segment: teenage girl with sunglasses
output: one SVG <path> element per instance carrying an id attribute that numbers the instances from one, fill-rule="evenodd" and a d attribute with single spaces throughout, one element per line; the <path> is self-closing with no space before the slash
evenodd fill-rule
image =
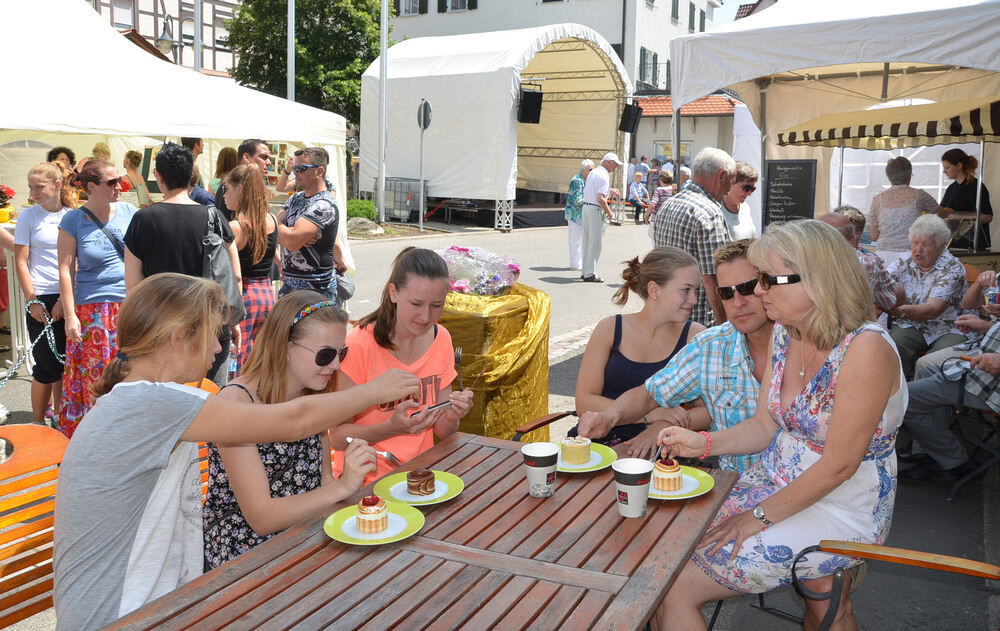
<path id="1" fill-rule="evenodd" d="M 457 431 L 459 422 L 472 407 L 472 390 L 452 392 L 451 384 L 457 375 L 454 364 L 454 350 L 449 332 L 438 324 L 449 288 L 448 268 L 444 260 L 432 250 L 409 247 L 402 250 L 395 260 L 378 309 L 360 320 L 347 339 L 351 352 L 343 363 L 337 389 L 348 389 L 357 384 L 364 384 L 389 369 L 403 369 L 416 375 L 421 381 L 420 393 L 385 405 L 373 406 L 331 432 L 331 439 L 335 448 L 344 449 L 347 437 L 361 438 L 392 454 L 404 463 L 434 446 L 434 437 L 444 438 Z M 391 471 L 395 466 L 379 456 L 376 471 L 365 478 L 366 484 Z M 336 451 L 333 474 L 339 475 L 344 466 L 344 452 Z M 449 406 L 428 412 L 426 407 L 449 401 Z"/>
<path id="2" fill-rule="evenodd" d="M 329 438 L 325 430 L 298 441 L 254 444 L 209 444 L 209 488 L 203 511 L 206 567 L 215 568 L 269 539 L 272 535 L 348 497 L 360 488 L 365 475 L 375 470 L 375 451 L 361 439 L 346 447 L 344 472 L 336 481 L 332 475 Z M 337 371 L 348 350 L 345 344 L 347 314 L 319 293 L 301 289 L 281 298 L 267 317 L 242 373 L 219 392 L 219 397 L 243 402 L 276 403 L 334 389 Z"/>
<path id="3" fill-rule="evenodd" d="M 75 431 L 60 468 L 54 527 L 54 599 L 58 629 L 100 629 L 118 618 L 198 577 L 204 569 L 204 553 L 198 449 L 198 441 L 229 445 L 241 442 L 295 441 L 315 435 L 373 405 L 410 396 L 418 391 L 418 379 L 402 371 L 390 371 L 372 382 L 346 392 L 325 393 L 288 399 L 269 392 L 289 387 L 284 381 L 257 387 L 258 396 L 267 389 L 274 405 L 262 405 L 215 395 L 181 384 L 200 380 L 220 349 L 217 333 L 222 323 L 225 299 L 216 281 L 165 272 L 151 276 L 134 286 L 120 309 L 118 324 L 119 351 L 94 389 L 100 398 Z M 307 350 L 295 346 L 287 348 L 289 363 Z M 319 378 L 304 385 L 322 391 Z M 302 344 L 323 342 L 304 338 Z"/>

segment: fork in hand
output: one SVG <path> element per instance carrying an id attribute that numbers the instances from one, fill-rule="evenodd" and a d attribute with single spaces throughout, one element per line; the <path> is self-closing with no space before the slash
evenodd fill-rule
<path id="1" fill-rule="evenodd" d="M 395 456 L 390 452 L 376 449 L 375 452 L 377 455 L 381 456 L 386 459 L 389 463 L 396 467 L 400 467 L 403 463 Z M 352 437 L 346 437 L 345 441 L 349 444 L 352 443 L 353 439 Z"/>

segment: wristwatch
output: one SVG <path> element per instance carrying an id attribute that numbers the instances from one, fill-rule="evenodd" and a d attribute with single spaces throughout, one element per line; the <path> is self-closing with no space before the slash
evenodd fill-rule
<path id="1" fill-rule="evenodd" d="M 753 509 L 752 513 L 753 517 L 757 519 L 767 527 L 775 525 L 771 521 L 767 519 L 764 508 L 759 504 Z"/>

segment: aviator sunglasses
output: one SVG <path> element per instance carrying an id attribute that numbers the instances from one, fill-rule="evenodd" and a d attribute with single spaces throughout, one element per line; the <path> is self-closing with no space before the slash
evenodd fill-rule
<path id="1" fill-rule="evenodd" d="M 779 275 L 771 275 L 764 272 L 758 272 L 758 276 L 757 280 L 760 286 L 764 290 L 769 290 L 774 285 L 781 285 L 792 284 L 800 282 L 801 278 L 799 274 Z"/>
<path id="2" fill-rule="evenodd" d="M 758 282 L 758 278 L 754 278 L 739 284 L 731 286 L 718 286 L 716 290 L 721 299 L 725 301 L 732 299 L 737 292 L 742 296 L 748 296 L 752 295 Z"/>
<path id="3" fill-rule="evenodd" d="M 315 362 L 317 366 L 323 367 L 329 365 L 336 357 L 342 363 L 347 355 L 348 349 L 347 345 L 341 348 L 324 347 L 318 350 L 314 350 L 294 341 L 290 342 L 315 354 Z"/>
<path id="4" fill-rule="evenodd" d="M 110 179 L 101 183 L 111 188 L 113 188 L 121 184 L 123 178 L 119 177 L 117 178 Z"/>

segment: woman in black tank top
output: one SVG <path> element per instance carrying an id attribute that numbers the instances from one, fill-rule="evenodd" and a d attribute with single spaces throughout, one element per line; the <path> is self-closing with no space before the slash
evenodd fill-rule
<path id="1" fill-rule="evenodd" d="M 260 167 L 253 163 L 236 166 L 225 177 L 224 195 L 226 206 L 234 212 L 234 218 L 230 225 L 234 233 L 242 272 L 243 299 L 247 315 L 241 324 L 241 336 L 239 352 L 236 356 L 236 370 L 229 375 L 230 379 L 236 376 L 250 353 L 257 333 L 275 303 L 275 293 L 270 278 L 271 263 L 274 257 L 277 241 L 277 224 L 268 207 L 268 197 Z"/>
<path id="2" fill-rule="evenodd" d="M 588 411 L 601 412 L 626 391 L 643 385 L 646 380 L 666 365 L 693 335 L 703 330 L 703 326 L 689 319 L 696 300 L 701 274 L 695 260 L 684 251 L 673 247 L 659 247 L 647 254 L 641 263 L 637 257 L 628 262 L 622 274 L 623 284 L 612 300 L 622 307 L 632 292 L 645 301 L 640 312 L 609 317 L 598 323 L 583 355 L 576 388 L 576 409 L 579 414 Z M 654 450 L 658 433 L 664 426 L 690 422 L 687 410 L 658 408 L 639 422 L 615 427 L 604 437 L 591 437 L 594 441 L 614 447 L 619 454 L 647 458 Z M 568 434 L 576 435 L 575 427 Z"/>

